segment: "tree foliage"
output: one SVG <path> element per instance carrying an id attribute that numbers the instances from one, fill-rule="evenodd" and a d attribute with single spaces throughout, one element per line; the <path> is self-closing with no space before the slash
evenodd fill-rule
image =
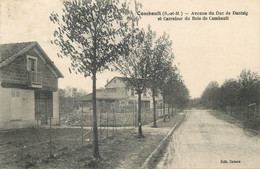
<path id="1" fill-rule="evenodd" d="M 201 97 L 201 100 L 203 104 L 206 108 L 211 108 L 218 109 L 226 111 L 226 108 L 230 106 L 232 115 L 233 109 L 238 109 L 235 107 L 240 107 L 240 111 L 246 110 L 245 111 L 246 115 L 249 116 L 250 112 L 250 107 L 260 104 L 260 78 L 257 72 L 252 72 L 249 70 L 244 69 L 240 74 L 237 79 L 228 79 L 219 87 L 216 81 L 209 84 L 207 88 L 204 91 Z"/>
<path id="2" fill-rule="evenodd" d="M 54 39 L 52 43 L 60 47 L 59 57 L 67 57 L 71 59 L 71 64 L 69 71 L 73 71 L 81 74 L 86 77 L 91 76 L 93 81 L 92 99 L 93 107 L 93 142 L 94 152 L 93 154 L 95 158 L 100 158 L 98 144 L 97 121 L 96 94 L 96 74 L 112 67 L 111 65 L 124 76 L 129 85 L 134 88 L 138 95 L 138 109 L 139 137 L 143 137 L 142 131 L 141 112 L 141 95 L 148 87 L 152 89 L 154 97 L 160 90 L 164 97 L 164 103 L 167 95 L 168 103 L 174 103 L 182 106 L 188 97 L 188 91 L 183 82 L 176 73 L 175 68 L 172 62 L 174 56 L 172 52 L 172 42 L 166 32 L 156 40 L 156 34 L 148 25 L 148 31 L 138 28 L 138 21 L 140 17 L 129 9 L 129 3 L 120 4 L 118 0 L 63 0 L 64 9 L 61 16 L 57 13 L 51 13 L 50 20 L 58 27 L 54 32 Z M 142 5 L 134 1 L 135 11 Z"/>
<path id="3" fill-rule="evenodd" d="M 125 78 L 129 85 L 134 88 L 138 95 L 138 129 L 139 137 L 143 137 L 142 131 L 141 112 L 141 95 L 147 87 L 149 72 L 151 61 L 149 57 L 152 53 L 153 38 L 155 35 L 153 31 L 149 27 L 147 32 L 143 29 L 132 27 L 131 31 L 127 35 L 122 42 L 123 50 L 120 57 L 119 57 L 118 61 L 115 65 L 116 70 L 120 72 Z"/>
<path id="4" fill-rule="evenodd" d="M 90 76 L 94 73 L 102 71 L 108 68 L 108 63 L 116 60 L 118 53 L 118 42 L 127 28 L 128 18 L 124 16 L 130 13 L 125 4 L 122 4 L 121 9 L 117 0 L 97 0 L 93 2 L 91 0 L 87 1 L 75 0 L 71 1 L 67 0 L 63 2 L 64 7 L 62 16 L 61 17 L 56 13 L 52 13 L 49 19 L 58 26 L 54 33 L 54 39 L 52 42 L 60 47 L 60 57 L 66 56 L 71 59 L 71 68 L 77 73 L 82 73 L 85 77 Z"/>
<path id="5" fill-rule="evenodd" d="M 241 89 L 241 87 L 238 81 L 239 80 L 233 79 L 229 79 L 227 80 L 222 84 L 221 89 L 222 97 L 223 101 L 223 105 L 226 106 L 234 106 L 239 103 L 240 99 L 239 101 L 239 93 Z"/>
<path id="6" fill-rule="evenodd" d="M 214 107 L 218 104 L 219 90 L 219 86 L 218 82 L 214 81 L 210 82 L 202 94 L 201 99 L 203 103 L 206 107 L 207 108 L 213 108 L 211 109 L 216 108 Z"/>
<path id="7" fill-rule="evenodd" d="M 149 86 L 151 89 L 153 101 L 153 113 L 154 115 L 153 126 L 156 127 L 156 104 L 155 97 L 159 92 L 162 87 L 169 73 L 174 73 L 167 70 L 168 67 L 171 67 L 174 56 L 172 52 L 172 42 L 167 34 L 164 31 L 163 35 L 158 38 L 154 43 L 152 50 L 148 56 L 151 64 L 150 65 L 148 79 Z M 151 39 L 155 39 L 155 36 L 154 38 Z"/>
<path id="8" fill-rule="evenodd" d="M 93 106 L 93 133 L 94 157 L 100 159 L 98 142 L 97 123 L 96 94 L 96 73 L 101 72 L 106 69 L 108 69 L 111 62 L 116 61 L 120 50 L 120 43 L 119 43 L 128 27 L 128 22 L 130 21 L 132 12 L 127 7 L 126 3 L 120 4 L 118 0 L 97 0 L 93 1 L 89 0 L 66 0 L 62 2 L 64 6 L 61 17 L 56 13 L 51 13 L 50 20 L 57 25 L 57 29 L 54 32 L 54 38 L 53 43 L 60 47 L 60 53 L 57 55 L 61 57 L 65 56 L 71 59 L 71 67 L 74 72 L 83 74 L 85 77 L 92 76 L 93 84 L 93 96 L 92 100 Z"/>
<path id="9" fill-rule="evenodd" d="M 247 105 L 255 103 L 259 104 L 260 100 L 260 79 L 259 75 L 255 72 L 251 72 L 250 70 L 243 70 L 238 77 L 239 83 L 241 86 L 240 93 L 239 98 L 240 96 L 240 103 L 244 105 Z"/>
<path id="10" fill-rule="evenodd" d="M 165 100 L 168 105 L 173 105 L 171 106 L 179 109 L 183 109 L 185 107 L 189 100 L 189 91 L 185 85 L 183 79 L 182 81 L 182 76 L 177 72 L 179 72 L 177 68 L 175 67 L 171 67 L 171 71 L 169 72 L 172 72 L 166 82 L 165 88 L 162 90 L 164 91 L 163 93 L 165 96 Z"/>

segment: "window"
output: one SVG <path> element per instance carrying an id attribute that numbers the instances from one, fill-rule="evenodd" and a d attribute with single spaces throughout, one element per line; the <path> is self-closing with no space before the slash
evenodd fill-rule
<path id="1" fill-rule="evenodd" d="M 13 90 L 12 92 L 11 90 L 11 96 L 14 97 L 20 97 L 20 92 L 18 91 Z"/>
<path id="2" fill-rule="evenodd" d="M 30 84 L 34 83 L 38 83 L 40 82 L 39 79 L 37 69 L 37 57 L 29 56 L 27 56 L 27 63 L 28 79 Z"/>
<path id="3" fill-rule="evenodd" d="M 29 71 L 35 71 L 36 69 L 36 62 L 35 64 L 36 60 L 34 59 L 29 58 L 28 61 L 29 67 Z"/>
<path id="4" fill-rule="evenodd" d="M 27 57 L 27 70 L 31 72 L 36 72 L 37 70 L 37 58 L 36 57 L 28 56 Z"/>

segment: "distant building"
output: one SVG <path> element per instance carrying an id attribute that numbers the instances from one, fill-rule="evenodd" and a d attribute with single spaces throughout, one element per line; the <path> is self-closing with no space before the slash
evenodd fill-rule
<path id="1" fill-rule="evenodd" d="M 0 129 L 18 128 L 35 126 L 38 118 L 42 124 L 48 124 L 48 117 L 53 117 L 53 124 L 58 123 L 59 115 L 59 106 L 58 83 L 58 78 L 64 77 L 62 74 L 57 68 L 40 46 L 37 42 L 26 42 L 22 43 L 0 44 L 0 121 Z"/>
<path id="2" fill-rule="evenodd" d="M 134 88 L 127 84 L 126 78 L 122 77 L 115 77 L 113 78 L 107 82 L 104 89 L 97 89 L 97 95 L 96 93 L 97 102 L 98 104 L 107 103 L 114 103 L 122 107 L 130 106 L 134 104 L 137 104 L 138 95 L 136 93 Z M 142 99 L 141 103 L 143 109 L 149 109 L 153 107 L 152 101 L 152 97 L 149 89 L 142 94 Z M 91 107 L 93 106 L 89 103 L 92 102 L 92 93 L 77 99 L 80 101 L 87 102 L 90 108 Z M 159 94 L 156 98 L 158 108 L 162 107 L 162 98 Z"/>

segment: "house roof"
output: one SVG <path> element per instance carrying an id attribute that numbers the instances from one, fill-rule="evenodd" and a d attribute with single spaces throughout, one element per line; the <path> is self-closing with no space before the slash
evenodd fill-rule
<path id="1" fill-rule="evenodd" d="M 128 97 L 125 95 L 120 95 L 108 93 L 103 89 L 99 90 L 101 89 L 97 89 L 96 94 L 96 99 L 98 100 L 102 99 L 103 100 L 116 100 L 125 99 Z M 92 99 L 92 93 L 89 94 L 84 96 L 83 96 L 77 99 L 79 101 L 91 101 Z"/>
<path id="2" fill-rule="evenodd" d="M 123 82 L 125 82 L 125 84 L 131 86 L 131 84 L 129 84 L 127 80 L 131 80 L 131 78 L 125 77 L 120 77 L 116 76 L 114 77 L 108 82 L 107 83 L 105 86 L 106 88 L 107 86 L 108 85 L 116 78 L 122 81 Z M 148 89 L 150 85 L 148 83 L 147 85 Z"/>
<path id="3" fill-rule="evenodd" d="M 126 81 L 126 77 L 120 77 L 116 76 L 114 77 L 108 82 L 107 83 L 105 86 L 106 88 L 107 86 L 108 85 L 116 78 L 124 82 Z"/>
<path id="4" fill-rule="evenodd" d="M 38 43 L 39 42 L 33 41 L 35 42 L 30 42 L 14 43 L 4 44 L 0 44 L 0 68 L 1 68 L 7 65 L 13 61 L 19 56 L 25 53 L 34 47 L 38 48 L 41 55 L 42 56 L 43 56 L 47 64 L 51 66 L 56 73 L 57 73 L 58 77 L 64 77 L 63 75 L 54 64 L 52 60 L 51 60 L 40 46 Z"/>

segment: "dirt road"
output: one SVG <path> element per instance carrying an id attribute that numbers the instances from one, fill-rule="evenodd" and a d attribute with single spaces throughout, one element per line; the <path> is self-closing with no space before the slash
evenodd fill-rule
<path id="1" fill-rule="evenodd" d="M 260 137 L 252 135 L 247 131 L 235 125 L 219 119 L 214 116 L 209 112 L 204 110 L 193 110 L 188 112 L 185 121 L 173 135 L 166 153 L 156 168 L 167 168 L 171 169 L 176 168 L 260 168 Z"/>

